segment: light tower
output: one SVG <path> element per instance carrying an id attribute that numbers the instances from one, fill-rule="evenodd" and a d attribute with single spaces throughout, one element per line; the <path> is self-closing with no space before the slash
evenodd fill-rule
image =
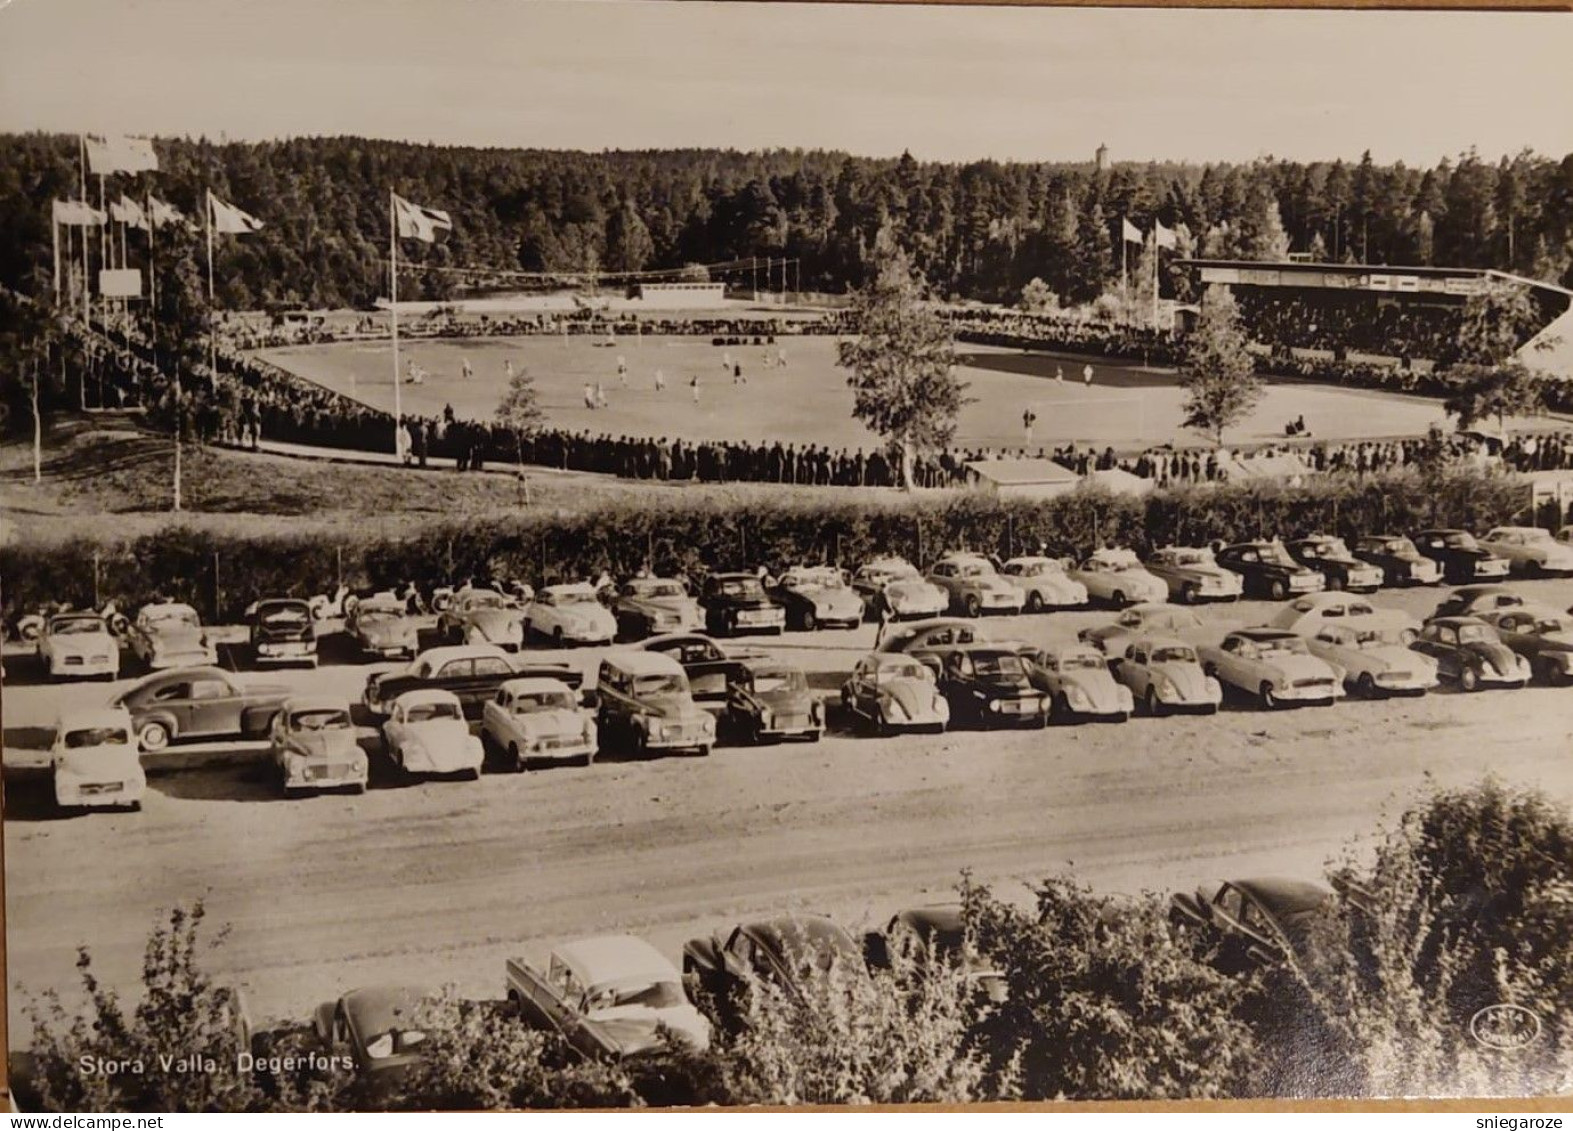
<path id="1" fill-rule="evenodd" d="M 1106 170 L 1108 165 L 1108 148 L 1106 144 L 1100 144 L 1096 151 L 1095 158 L 1095 167 L 1097 172 L 1102 172 Z"/>

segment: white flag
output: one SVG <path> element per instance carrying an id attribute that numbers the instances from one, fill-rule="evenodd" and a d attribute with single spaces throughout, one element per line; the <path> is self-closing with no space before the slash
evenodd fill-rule
<path id="1" fill-rule="evenodd" d="M 1135 243 L 1139 244 L 1143 242 L 1142 232 L 1127 219 L 1122 218 L 1122 237 L 1125 242 Z"/>
<path id="2" fill-rule="evenodd" d="M 80 201 L 66 201 L 54 200 L 53 205 L 53 220 L 54 224 L 77 226 L 102 226 L 106 221 L 105 214 Z"/>
<path id="3" fill-rule="evenodd" d="M 1161 248 L 1176 249 L 1177 245 L 1176 231 L 1166 228 L 1161 222 L 1155 219 L 1154 238 L 1156 246 Z"/>
<path id="4" fill-rule="evenodd" d="M 118 172 L 134 173 L 158 170 L 158 160 L 150 139 L 145 137 L 117 136 L 106 137 L 86 135 L 84 139 L 90 173 L 102 175 Z"/>
<path id="5" fill-rule="evenodd" d="M 110 203 L 110 212 L 114 222 L 141 229 L 145 229 L 147 225 L 146 217 L 141 206 L 123 194 L 120 199 Z"/>
<path id="6" fill-rule="evenodd" d="M 438 232 L 451 230 L 453 226 L 447 211 L 420 206 L 394 195 L 393 199 L 399 237 L 414 238 L 430 243 L 435 241 Z"/>
<path id="7" fill-rule="evenodd" d="M 185 217 L 173 206 L 157 198 L 149 198 L 149 204 L 152 222 L 155 227 L 163 227 L 169 224 L 185 222 Z"/>
<path id="8" fill-rule="evenodd" d="M 247 234 L 257 232 L 263 228 L 262 222 L 242 210 L 219 199 L 210 192 L 208 198 L 212 212 L 213 228 L 215 232 L 227 234 Z"/>

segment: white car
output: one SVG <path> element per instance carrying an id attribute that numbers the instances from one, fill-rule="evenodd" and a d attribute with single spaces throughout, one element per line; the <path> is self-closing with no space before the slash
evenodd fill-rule
<path id="1" fill-rule="evenodd" d="M 993 564 L 980 554 L 953 553 L 940 558 L 929 570 L 928 581 L 949 593 L 951 608 L 970 617 L 975 617 L 987 613 L 1020 613 L 1024 599 L 1019 589 L 998 574 Z"/>
<path id="2" fill-rule="evenodd" d="M 102 677 L 113 679 L 118 676 L 120 667 L 119 643 L 102 615 L 91 612 L 67 613 L 51 616 L 43 626 L 37 645 L 39 658 L 51 679 Z"/>
<path id="3" fill-rule="evenodd" d="M 390 757 L 405 773 L 446 775 L 462 774 L 474 779 L 480 777 L 484 756 L 481 740 L 471 735 L 458 696 L 443 689 L 420 689 L 406 692 L 395 699 L 382 729 L 384 747 Z"/>
<path id="4" fill-rule="evenodd" d="M 527 639 L 531 632 L 546 636 L 559 646 L 574 644 L 604 644 L 612 642 L 618 632 L 615 615 L 599 601 L 595 588 L 586 582 L 547 586 L 539 591 L 526 610 L 524 620 L 524 634 Z"/>
<path id="5" fill-rule="evenodd" d="M 1237 601 L 1243 594 L 1243 580 L 1239 574 L 1225 569 L 1217 563 L 1210 548 L 1169 546 L 1155 551 L 1146 562 L 1148 571 L 1166 582 L 1170 598 L 1183 603 L 1192 604 L 1207 601 Z"/>
<path id="6" fill-rule="evenodd" d="M 1023 556 L 1010 559 L 1004 563 L 1001 575 L 1022 593 L 1024 611 L 1034 613 L 1049 609 L 1073 608 L 1083 606 L 1088 603 L 1088 592 L 1085 586 L 1069 577 L 1062 562 L 1056 559 L 1042 556 Z"/>
<path id="7" fill-rule="evenodd" d="M 1091 554 L 1080 566 L 1069 571 L 1068 576 L 1082 584 L 1091 599 L 1107 602 L 1119 607 L 1142 602 L 1165 602 L 1170 593 L 1167 583 L 1147 570 L 1130 549 L 1100 549 Z"/>
<path id="8" fill-rule="evenodd" d="M 1489 531 L 1479 542 L 1482 547 L 1508 560 L 1512 571 L 1532 577 L 1539 576 L 1573 574 L 1573 546 L 1557 541 L 1549 531 L 1536 527 L 1500 526 Z"/>
<path id="9" fill-rule="evenodd" d="M 197 613 L 193 607 L 184 603 L 167 601 L 150 604 L 142 608 L 127 632 L 133 654 L 146 667 L 155 671 L 188 666 L 212 666 L 217 664 L 217 650 L 204 631 Z"/>
<path id="10" fill-rule="evenodd" d="M 864 563 L 853 576 L 852 586 L 862 599 L 869 616 L 878 619 L 879 602 L 883 601 L 892 620 L 919 619 L 943 615 L 949 607 L 949 592 L 927 581 L 914 565 L 899 557 L 883 557 Z"/>
<path id="11" fill-rule="evenodd" d="M 1267 627 L 1284 630 L 1308 638 L 1328 624 L 1344 624 L 1382 630 L 1404 645 L 1411 643 L 1418 637 L 1421 625 L 1418 620 L 1399 610 L 1375 607 L 1367 598 L 1342 592 L 1333 591 L 1303 595 L 1282 606 L 1266 623 Z"/>
<path id="12" fill-rule="evenodd" d="M 557 761 L 575 760 L 587 766 L 593 761 L 598 745 L 598 729 L 592 713 L 581 705 L 573 690 L 562 682 L 547 678 L 532 677 L 508 680 L 483 707 L 482 742 L 507 756 L 514 770 L 523 770 L 529 762 L 538 760 Z"/>
<path id="13" fill-rule="evenodd" d="M 1422 695 L 1439 684 L 1438 666 L 1434 660 L 1408 647 L 1389 629 L 1352 623 L 1329 622 L 1324 623 L 1306 642 L 1310 652 L 1344 673 L 1345 688 L 1369 699 L 1400 695 Z"/>
<path id="14" fill-rule="evenodd" d="M 59 717 L 51 753 L 51 773 L 55 802 L 62 809 L 116 807 L 139 809 L 147 785 L 129 711 L 121 707 L 69 708 Z"/>
<path id="15" fill-rule="evenodd" d="M 1312 654 L 1305 640 L 1289 632 L 1267 628 L 1251 628 L 1229 633 L 1219 645 L 1199 647 L 1196 651 L 1205 673 L 1224 685 L 1260 699 L 1262 705 L 1270 709 L 1309 703 L 1329 705 L 1344 694 L 1344 671 Z"/>

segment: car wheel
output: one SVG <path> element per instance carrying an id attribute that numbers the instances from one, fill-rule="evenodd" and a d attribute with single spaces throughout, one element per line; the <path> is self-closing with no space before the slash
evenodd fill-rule
<path id="1" fill-rule="evenodd" d="M 711 746 L 707 744 L 708 745 L 701 745 L 695 749 L 695 755 L 698 757 L 708 757 L 711 752 Z"/>
<path id="2" fill-rule="evenodd" d="M 1280 704 L 1275 694 L 1274 689 L 1271 683 L 1264 681 L 1259 690 L 1261 700 L 1264 707 L 1270 710 L 1274 710 L 1278 708 Z"/>
<path id="3" fill-rule="evenodd" d="M 593 752 L 584 754 L 577 762 L 581 767 L 588 768 L 593 764 L 594 758 Z"/>
<path id="4" fill-rule="evenodd" d="M 1327 575 L 1326 584 L 1326 589 L 1330 591 L 1340 591 L 1344 589 L 1345 585 L 1345 580 L 1343 576 L 1336 571 Z"/>
<path id="5" fill-rule="evenodd" d="M 1149 717 L 1158 718 L 1161 713 L 1161 705 L 1154 689 L 1150 684 L 1144 693 L 1143 702 L 1145 712 Z"/>
<path id="6" fill-rule="evenodd" d="M 508 760 L 514 772 L 522 772 L 526 769 L 524 760 L 520 755 L 518 747 L 516 743 L 510 743 L 507 750 Z"/>
<path id="7" fill-rule="evenodd" d="M 881 710 L 876 712 L 874 719 L 874 732 L 876 736 L 883 738 L 892 735 L 892 729 L 883 711 Z"/>
<path id="8" fill-rule="evenodd" d="M 133 813 L 137 813 L 141 811 L 142 807 L 142 803 L 140 800 L 136 800 L 129 803 L 124 807 L 126 812 Z"/>
<path id="9" fill-rule="evenodd" d="M 815 612 L 811 609 L 803 611 L 800 620 L 800 624 L 803 631 L 813 632 L 817 627 L 817 618 Z"/>
<path id="10" fill-rule="evenodd" d="M 553 642 L 555 647 L 560 649 L 566 646 L 565 641 L 563 627 L 557 626 L 553 632 Z"/>
<path id="11" fill-rule="evenodd" d="M 1122 608 L 1127 604 L 1127 599 L 1123 590 L 1115 589 L 1111 596 L 1111 601 L 1115 607 Z"/>
<path id="12" fill-rule="evenodd" d="M 968 594 L 964 601 L 964 611 L 966 616 L 972 618 L 980 617 L 982 608 L 980 598 L 974 594 Z"/>
<path id="13" fill-rule="evenodd" d="M 138 739 L 143 751 L 160 751 L 166 748 L 172 737 L 169 727 L 162 722 L 154 720 L 144 723 L 138 731 Z"/>
<path id="14" fill-rule="evenodd" d="M 1399 639 L 1402 644 L 1406 646 L 1412 645 L 1418 638 L 1418 633 L 1415 629 L 1406 627 L 1399 632 Z"/>
<path id="15" fill-rule="evenodd" d="M 1360 674 L 1357 680 L 1357 690 L 1362 697 L 1369 699 L 1377 698 L 1378 692 L 1374 677 L 1369 671 Z"/>
<path id="16" fill-rule="evenodd" d="M 1269 595 L 1272 600 L 1282 600 L 1286 598 L 1288 592 L 1286 583 L 1281 579 L 1274 578 L 1269 584 L 1268 591 Z"/>
<path id="17" fill-rule="evenodd" d="M 478 767 L 472 767 L 466 771 L 463 776 L 463 780 L 474 781 L 478 781 L 481 777 L 482 770 Z"/>
<path id="18" fill-rule="evenodd" d="M 1460 687 L 1465 691 L 1472 692 L 1478 690 L 1480 685 L 1479 674 L 1473 667 L 1465 666 L 1460 670 L 1459 681 Z"/>
<path id="19" fill-rule="evenodd" d="M 1068 699 L 1064 693 L 1060 693 L 1054 696 L 1048 718 L 1058 724 L 1065 725 L 1073 721 L 1072 713 Z"/>
<path id="20" fill-rule="evenodd" d="M 1194 605 L 1200 602 L 1200 592 L 1198 586 L 1191 584 L 1184 585 L 1179 594 L 1180 603 L 1187 605 Z"/>
<path id="21" fill-rule="evenodd" d="M 1044 602 L 1041 593 L 1036 590 L 1032 590 L 1027 596 L 1025 604 L 1025 611 L 1029 613 L 1041 613 L 1044 609 Z"/>

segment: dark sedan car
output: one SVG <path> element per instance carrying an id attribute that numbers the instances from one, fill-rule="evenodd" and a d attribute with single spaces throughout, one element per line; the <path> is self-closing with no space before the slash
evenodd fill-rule
<path id="1" fill-rule="evenodd" d="M 1429 619 L 1453 616 L 1481 616 L 1504 609 L 1524 606 L 1526 602 L 1522 594 L 1515 590 L 1499 584 L 1465 586 L 1454 590 L 1439 603 Z"/>
<path id="2" fill-rule="evenodd" d="M 1419 552 L 1440 564 L 1445 581 L 1454 584 L 1459 584 L 1507 578 L 1511 564 L 1508 559 L 1495 554 L 1481 546 L 1469 531 L 1457 529 L 1432 529 L 1420 531 L 1412 539 Z"/>
<path id="3" fill-rule="evenodd" d="M 1409 538 L 1398 535 L 1379 534 L 1361 536 L 1354 541 L 1353 554 L 1357 559 L 1379 566 L 1383 571 L 1385 584 L 1389 586 L 1412 585 L 1432 585 L 1441 582 L 1441 569 L 1435 561 L 1421 554 Z"/>
<path id="4" fill-rule="evenodd" d="M 1240 575 L 1244 583 L 1245 594 L 1275 600 L 1282 600 L 1292 595 L 1322 591 L 1325 586 L 1324 575 L 1295 561 L 1280 542 L 1255 541 L 1225 547 L 1214 554 L 1217 564 Z"/>
<path id="5" fill-rule="evenodd" d="M 960 964 L 973 987 L 990 1001 L 1001 1002 L 1008 996 L 1005 975 L 966 945 L 966 932 L 961 906 L 954 904 L 942 904 L 904 910 L 895 914 L 882 930 L 868 933 L 864 939 L 865 955 L 871 969 L 888 969 L 899 955 L 920 966 L 936 961 Z"/>
<path id="6" fill-rule="evenodd" d="M 1286 546 L 1292 559 L 1324 575 L 1326 589 L 1362 592 L 1375 592 L 1384 583 L 1384 573 L 1380 566 L 1356 558 L 1342 538 L 1328 535 L 1314 535 L 1290 541 Z"/>
<path id="7" fill-rule="evenodd" d="M 1521 606 L 1504 608 L 1494 612 L 1482 614 L 1482 618 L 1494 626 L 1505 644 L 1528 661 L 1533 675 L 1551 685 L 1563 684 L 1573 680 L 1573 616 L 1553 609 Z"/>
<path id="8" fill-rule="evenodd" d="M 766 982 L 787 993 L 801 996 L 806 980 L 836 970 L 867 977 L 864 954 L 846 931 L 827 917 L 803 914 L 740 925 L 726 933 L 689 941 L 683 948 L 683 978 L 691 999 L 709 1003 L 720 1026 L 736 1032 L 746 1012 L 745 997 L 754 982 Z"/>
<path id="9" fill-rule="evenodd" d="M 403 986 L 376 986 L 349 991 L 336 1001 L 324 1002 L 315 1012 L 314 1027 L 319 1040 L 330 1054 L 351 1061 L 360 1078 L 373 1088 L 389 1087 L 419 1064 L 426 1035 L 415 1022 L 425 991 Z"/>
<path id="10" fill-rule="evenodd" d="M 305 600 L 288 598 L 262 600 L 250 609 L 249 637 L 254 665 L 304 663 L 315 668 L 318 662 L 318 643 L 310 605 Z"/>
<path id="11" fill-rule="evenodd" d="M 713 574 L 705 580 L 700 602 L 704 610 L 706 630 L 713 635 L 735 635 L 741 633 L 783 633 L 785 625 L 785 609 L 768 595 L 760 579 L 755 574 L 735 572 Z"/>
<path id="12" fill-rule="evenodd" d="M 947 650 L 939 655 L 938 687 L 950 707 L 950 727 L 971 726 L 989 728 L 1011 726 L 1046 726 L 1050 704 L 1049 696 L 1033 686 L 1026 661 L 1013 646 L 971 645 Z"/>
<path id="13" fill-rule="evenodd" d="M 140 680 L 115 697 L 110 704 L 129 710 L 142 751 L 160 751 L 176 738 L 223 737 L 261 738 L 265 736 L 290 690 L 282 685 L 242 683 L 229 673 L 216 667 L 197 667 L 157 672 Z"/>
<path id="14" fill-rule="evenodd" d="M 1281 878 L 1260 878 L 1203 885 L 1193 893 L 1176 893 L 1170 900 L 1170 922 L 1178 931 L 1193 932 L 1197 942 L 1214 949 L 1214 960 L 1219 967 L 1233 973 L 1278 963 L 1292 954 L 1303 954 L 1313 922 L 1334 894 L 1317 883 Z"/>
<path id="15" fill-rule="evenodd" d="M 1474 691 L 1488 686 L 1523 687 L 1531 675 L 1529 663 L 1505 644 L 1495 627 L 1475 617 L 1443 617 L 1428 621 L 1412 648 L 1437 660 L 1439 678 L 1455 682 L 1464 691 Z"/>

